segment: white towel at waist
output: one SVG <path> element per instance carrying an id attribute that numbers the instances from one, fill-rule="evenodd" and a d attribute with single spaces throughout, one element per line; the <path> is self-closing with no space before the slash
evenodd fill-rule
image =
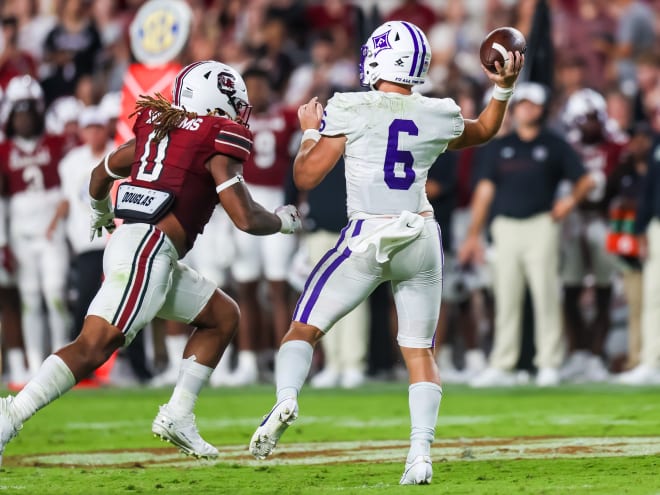
<path id="1" fill-rule="evenodd" d="M 359 235 L 348 240 L 348 247 L 352 252 L 361 253 L 366 252 L 370 246 L 374 246 L 376 253 L 376 259 L 380 264 L 388 261 L 392 252 L 406 246 L 419 237 L 425 225 L 425 217 L 405 210 L 401 214 L 390 219 L 386 217 L 373 216 L 366 220 L 367 221 L 382 218 L 382 223 L 363 235 Z"/>

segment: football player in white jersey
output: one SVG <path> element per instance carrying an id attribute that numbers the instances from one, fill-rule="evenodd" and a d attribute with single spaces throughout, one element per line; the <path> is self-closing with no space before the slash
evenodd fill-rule
<path id="1" fill-rule="evenodd" d="M 282 434 L 298 415 L 297 397 L 310 369 L 313 347 L 332 325 L 368 296 L 383 281 L 391 281 L 398 317 L 398 342 L 409 373 L 409 402 L 412 427 L 410 449 L 400 484 L 427 484 L 433 479 L 430 453 L 442 392 L 438 371 L 433 355 L 433 340 L 440 309 L 443 259 L 439 229 L 424 190 L 427 173 L 437 156 L 447 149 L 458 149 L 484 143 L 493 137 L 501 125 L 514 84 L 523 64 L 523 55 L 509 52 L 504 66 L 496 65 L 497 73 L 484 72 L 495 85 L 492 98 L 476 120 L 464 120 L 454 100 L 429 98 L 412 92 L 412 87 L 424 83 L 431 57 L 429 42 L 421 30 L 409 22 L 391 21 L 376 28 L 361 49 L 360 82 L 374 91 L 334 94 L 324 110 L 314 97 L 297 111 L 304 136 L 293 166 L 296 186 L 304 190 L 315 188 L 343 154 L 346 167 L 348 222 L 335 246 L 322 258 L 309 276 L 276 359 L 277 402 L 253 435 L 249 451 L 261 460 L 270 454 Z"/>

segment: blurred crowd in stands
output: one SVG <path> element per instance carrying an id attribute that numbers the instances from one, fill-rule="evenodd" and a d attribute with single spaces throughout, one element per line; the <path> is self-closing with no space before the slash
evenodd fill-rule
<path id="1" fill-rule="evenodd" d="M 296 108 L 314 95 L 324 104 L 335 91 L 359 91 L 357 66 L 362 43 L 374 28 L 387 19 L 409 20 L 425 32 L 433 49 L 428 81 L 415 89 L 429 96 L 455 98 L 467 119 L 477 116 L 490 92 L 478 58 L 480 42 L 494 27 L 516 26 L 528 39 L 526 83 L 519 83 L 501 136 L 483 148 L 443 154 L 429 175 L 427 191 L 442 229 L 445 258 L 443 304 L 435 342 L 442 380 L 482 387 L 524 384 L 535 374 L 537 386 L 613 380 L 628 384 L 660 384 L 660 204 L 660 126 L 660 0 L 186 0 L 193 12 L 189 41 L 178 59 L 182 64 L 209 59 L 221 60 L 244 74 L 253 110 L 250 123 L 254 136 L 253 155 L 245 167 L 245 180 L 256 199 L 269 208 L 295 201 L 305 216 L 306 232 L 294 239 L 279 235 L 253 239 L 234 228 L 220 209 L 186 261 L 238 299 L 242 313 L 239 335 L 210 380 L 213 386 L 238 386 L 271 380 L 274 347 L 286 330 L 306 276 L 346 223 L 343 166 L 338 166 L 314 192 L 298 194 L 290 179 L 292 160 L 300 140 Z M 0 228 L 0 310 L 2 328 L 3 382 L 19 389 L 45 356 L 77 335 L 91 297 L 101 283 L 103 239 L 89 244 L 87 183 L 90 170 L 112 148 L 117 118 L 121 117 L 120 95 L 129 66 L 134 63 L 128 28 L 143 0 L 6 0 L 0 2 L 0 102 L 4 144 L 0 144 L 0 172 L 3 200 Z M 383 286 L 327 335 L 313 365 L 312 386 L 354 388 L 368 380 L 406 377 L 394 340 L 396 332 L 388 286 Z M 131 346 L 120 353 L 90 384 L 172 384 L 189 327 L 156 320 Z M 23 136 L 26 114 L 35 116 L 42 150 Z M 534 162 L 556 159 L 556 174 L 531 176 Z M 584 202 L 564 208 L 579 186 L 589 190 Z M 23 168 L 14 153 L 24 153 L 43 161 Z M 475 221 L 475 208 L 485 211 L 484 226 Z M 549 207 L 534 203 L 549 192 Z"/>

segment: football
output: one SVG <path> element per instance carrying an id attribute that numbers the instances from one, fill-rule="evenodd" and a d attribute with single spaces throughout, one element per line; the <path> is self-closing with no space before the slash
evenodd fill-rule
<path id="1" fill-rule="evenodd" d="M 510 27 L 501 27 L 490 32 L 483 40 L 480 47 L 480 58 L 481 62 L 489 71 L 493 73 L 497 72 L 494 64 L 497 60 L 502 66 L 508 57 L 508 51 L 514 52 L 518 51 L 524 55 L 526 48 L 526 40 L 522 33 L 517 29 Z"/>

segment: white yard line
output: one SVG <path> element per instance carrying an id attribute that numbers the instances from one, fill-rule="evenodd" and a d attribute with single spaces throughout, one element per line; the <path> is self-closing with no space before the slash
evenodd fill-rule
<path id="1" fill-rule="evenodd" d="M 210 465 L 225 463 L 247 466 L 286 465 L 307 465 L 363 461 L 376 462 L 398 462 L 405 458 L 408 447 L 408 441 L 398 441 L 305 443 L 281 444 L 272 457 L 265 461 L 257 461 L 248 454 L 246 445 L 219 446 L 220 456 L 216 461 L 200 461 L 186 458 L 173 451 L 125 451 L 38 455 L 22 457 L 19 462 L 22 466 L 38 463 L 42 466 L 50 465 L 81 466 L 115 466 L 130 463 L 139 463 L 146 467 Z M 660 455 L 660 437 L 585 437 L 545 438 L 529 437 L 518 438 L 438 439 L 432 449 L 432 455 L 435 460 L 462 461 L 558 458 Z"/>

